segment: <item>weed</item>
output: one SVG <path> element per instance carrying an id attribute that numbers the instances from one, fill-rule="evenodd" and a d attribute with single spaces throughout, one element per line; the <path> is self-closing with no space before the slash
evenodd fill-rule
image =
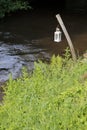
<path id="1" fill-rule="evenodd" d="M 67 57 L 67 61 L 65 64 L 65 59 L 64 59 L 59 56 L 55 57 L 56 56 L 53 56 L 49 65 L 40 61 L 38 62 L 40 63 L 35 63 L 35 68 L 32 74 L 30 75 L 29 76 L 25 69 L 23 69 L 23 76 L 17 80 L 13 80 L 10 76 L 10 78 L 7 84 L 7 87 L 5 87 L 5 94 L 3 102 L 4 103 L 0 105 L 0 130 L 86 130 L 87 128 L 87 79 L 85 79 L 82 83 L 80 80 L 82 75 L 86 72 L 87 72 L 87 66 L 86 62 L 80 62 L 80 60 L 79 60 L 75 63 L 74 64 L 73 60 Z"/>

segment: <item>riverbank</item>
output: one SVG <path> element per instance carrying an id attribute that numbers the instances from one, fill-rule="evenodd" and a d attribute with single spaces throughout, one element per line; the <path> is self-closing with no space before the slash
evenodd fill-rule
<path id="1" fill-rule="evenodd" d="M 35 68 L 32 74 L 30 75 L 29 76 L 25 69 L 23 71 L 23 77 L 20 78 L 16 80 L 12 80 L 11 76 L 10 79 L 8 83 L 7 88 L 5 91 L 5 95 L 3 103 L 0 106 L 0 124 L 1 130 L 9 128 L 16 129 L 36 129 L 40 130 L 45 129 L 43 130 L 57 129 L 63 130 L 64 129 L 72 129 L 77 130 L 82 129 L 86 130 L 87 126 L 87 105 L 86 107 L 87 101 L 87 77 L 83 79 L 83 75 L 87 73 L 87 60 L 86 62 L 82 62 L 79 58 L 77 62 L 75 62 L 70 58 L 69 52 L 64 59 L 62 57 L 58 56 L 57 57 L 53 56 L 49 65 L 40 61 L 39 63 L 35 63 Z"/>
<path id="2" fill-rule="evenodd" d="M 12 73 L 13 79 L 14 79 L 20 76 L 21 70 L 23 66 L 27 66 L 29 71 L 33 70 L 34 66 L 34 62 L 40 60 L 44 61 L 49 61 L 52 56 L 55 55 L 59 55 L 63 56 L 68 45 L 63 33 L 62 34 L 62 41 L 59 43 L 55 43 L 54 40 L 54 32 L 58 23 L 56 17 L 55 19 L 55 14 L 60 13 L 61 16 L 74 44 L 75 50 L 79 58 L 87 49 L 87 25 L 86 27 L 87 19 L 87 15 L 85 14 L 77 14 L 66 12 L 61 11 L 58 9 L 54 10 L 51 6 L 50 8 L 45 8 L 33 9 L 33 10 L 21 13 L 15 13 L 11 16 L 7 17 L 2 21 L 0 21 L 0 82 L 4 82 L 8 80 L 9 78 L 9 74 Z"/>
<path id="3" fill-rule="evenodd" d="M 3 87 L 7 86 L 6 85 L 6 83 L 2 83 L 1 81 L 0 86 L 0 102 L 4 101 L 3 100 L 4 95 L 4 91 Z"/>

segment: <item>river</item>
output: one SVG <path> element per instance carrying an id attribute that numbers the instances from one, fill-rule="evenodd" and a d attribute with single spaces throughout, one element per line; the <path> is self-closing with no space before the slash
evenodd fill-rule
<path id="1" fill-rule="evenodd" d="M 63 55 L 67 46 L 68 46 L 67 42 L 62 31 L 62 41 L 59 43 L 55 43 L 53 40 L 54 36 L 54 32 L 58 24 L 57 20 L 55 16 L 58 12 L 61 16 L 70 35 L 74 45 L 75 49 L 76 52 L 78 56 L 83 54 L 87 49 L 87 15 L 85 14 L 78 14 L 63 12 L 57 10 L 55 11 L 50 8 L 50 9 L 45 8 L 43 9 L 39 8 L 41 9 L 37 9 L 25 12 L 20 13 L 22 12 L 15 13 L 11 15 L 0 21 L 0 83 L 2 83 L 8 80 L 9 79 L 9 75 L 11 72 L 13 79 L 14 79 L 20 76 L 22 67 L 27 65 L 29 72 L 30 70 L 31 72 L 34 67 L 34 62 L 39 60 L 40 59 L 44 61 L 49 61 L 53 54 L 58 55 Z"/>

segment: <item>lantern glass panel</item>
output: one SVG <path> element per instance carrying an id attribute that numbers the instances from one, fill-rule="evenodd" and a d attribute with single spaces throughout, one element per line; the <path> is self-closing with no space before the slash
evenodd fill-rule
<path id="1" fill-rule="evenodd" d="M 56 42 L 60 42 L 61 40 L 61 31 L 57 28 L 55 32 L 54 33 L 54 41 Z"/>

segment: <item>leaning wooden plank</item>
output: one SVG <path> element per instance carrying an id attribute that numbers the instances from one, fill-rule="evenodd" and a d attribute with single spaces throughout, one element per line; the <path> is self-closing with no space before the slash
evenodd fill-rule
<path id="1" fill-rule="evenodd" d="M 69 35 L 66 28 L 60 15 L 58 14 L 57 13 L 56 17 L 62 29 L 67 40 L 68 44 L 70 48 L 71 54 L 74 61 L 78 60 L 77 59 L 76 55 L 73 44 Z"/>

